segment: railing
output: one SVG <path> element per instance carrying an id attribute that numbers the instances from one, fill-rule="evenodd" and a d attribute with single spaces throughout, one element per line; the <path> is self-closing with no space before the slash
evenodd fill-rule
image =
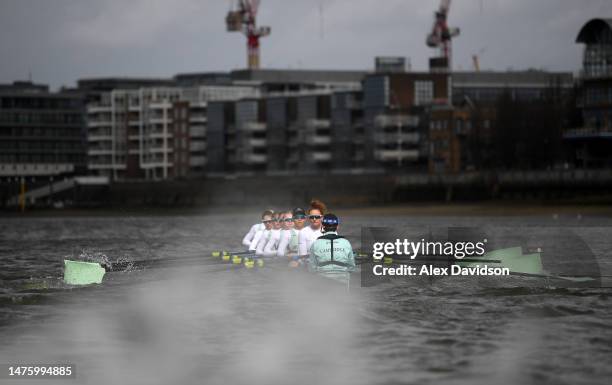
<path id="1" fill-rule="evenodd" d="M 260 122 L 246 122 L 241 125 L 240 129 L 243 131 L 249 131 L 254 132 L 261 131 L 265 131 L 267 126 L 266 123 Z"/>
<path id="2" fill-rule="evenodd" d="M 265 147 L 267 144 L 267 140 L 263 138 L 246 138 L 241 141 L 244 148 Z"/>
<path id="3" fill-rule="evenodd" d="M 419 143 L 419 133 L 413 132 L 411 133 L 400 133 L 402 134 L 394 133 L 377 133 L 374 138 L 376 143 L 382 144 L 391 143 L 398 143 L 398 141 L 405 143 Z"/>
<path id="4" fill-rule="evenodd" d="M 205 137 L 206 135 L 206 128 L 202 126 L 191 126 L 189 129 L 190 136 L 193 137 Z"/>
<path id="5" fill-rule="evenodd" d="M 200 142 L 190 142 L 189 146 L 189 150 L 193 152 L 198 151 L 205 151 L 206 149 L 206 143 Z"/>
<path id="6" fill-rule="evenodd" d="M 331 153 L 329 152 L 312 152 L 310 155 L 315 162 L 326 162 L 331 161 L 332 157 Z"/>
<path id="7" fill-rule="evenodd" d="M 113 153 L 113 149 L 112 148 L 108 148 L 101 147 L 97 148 L 89 148 L 87 152 L 87 153 L 90 156 L 101 155 L 109 155 Z"/>
<path id="8" fill-rule="evenodd" d="M 401 160 L 414 161 L 418 160 L 419 154 L 419 150 L 412 150 L 405 149 L 401 150 L 376 150 L 374 155 L 377 160 L 382 161 L 392 161 Z"/>
<path id="9" fill-rule="evenodd" d="M 502 185 L 580 185 L 584 184 L 593 185 L 604 185 L 612 183 L 612 170 L 578 170 L 553 170 L 519 171 L 479 172 L 466 172 L 458 174 L 441 174 L 437 175 L 421 174 L 405 175 L 397 177 L 397 181 L 398 185 L 414 185 L 459 184 L 478 184 L 486 181 L 498 183 Z"/>
<path id="10" fill-rule="evenodd" d="M 0 163 L 0 176 L 21 176 L 25 175 L 38 176 L 47 176 L 58 175 L 58 174 L 74 172 L 74 164 L 44 163 L 25 163 L 21 164 L 9 163 Z"/>
<path id="11" fill-rule="evenodd" d="M 267 155 L 263 154 L 251 154 L 245 153 L 240 156 L 242 163 L 249 164 L 257 164 L 266 163 L 267 161 Z"/>
<path id="12" fill-rule="evenodd" d="M 312 145 L 329 145 L 331 142 L 331 136 L 315 135 L 313 136 L 306 136 L 305 141 L 307 144 Z"/>
<path id="13" fill-rule="evenodd" d="M 380 127 L 393 126 L 409 126 L 414 127 L 418 126 L 419 122 L 418 116 L 404 115 L 378 115 L 375 119 L 375 124 Z"/>
<path id="14" fill-rule="evenodd" d="M 326 119 L 307 119 L 305 123 L 306 128 L 309 129 L 330 128 L 331 124 L 330 120 Z"/>
<path id="15" fill-rule="evenodd" d="M 207 158 L 203 156 L 198 156 L 200 157 L 190 157 L 190 158 L 189 162 L 190 166 L 194 166 L 196 167 L 201 166 L 205 166 L 207 162 Z"/>
<path id="16" fill-rule="evenodd" d="M 592 137 L 594 136 L 607 137 L 612 137 L 612 127 L 603 127 L 599 128 L 587 127 L 581 127 L 583 128 L 570 129 L 563 132 L 563 137 L 566 138 Z"/>
<path id="17" fill-rule="evenodd" d="M 190 115 L 189 120 L 190 122 L 197 123 L 206 123 L 207 121 L 207 116 L 205 115 Z"/>

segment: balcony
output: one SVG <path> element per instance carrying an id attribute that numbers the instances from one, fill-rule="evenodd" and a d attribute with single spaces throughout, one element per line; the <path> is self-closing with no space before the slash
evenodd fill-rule
<path id="1" fill-rule="evenodd" d="M 149 104 L 149 108 L 153 110 L 153 109 L 157 110 L 170 109 L 172 108 L 172 103 L 168 102 L 152 102 Z"/>
<path id="2" fill-rule="evenodd" d="M 125 164 L 117 164 L 97 162 L 91 162 L 89 163 L 88 164 L 88 169 L 91 170 L 124 170 L 127 168 Z"/>
<path id="3" fill-rule="evenodd" d="M 109 127 L 112 125 L 111 121 L 109 120 L 87 120 L 87 127 L 90 128 Z"/>
<path id="4" fill-rule="evenodd" d="M 108 141 L 112 141 L 113 137 L 111 133 L 109 132 L 101 132 L 97 131 L 99 132 L 90 132 L 87 137 L 88 142 Z"/>
<path id="5" fill-rule="evenodd" d="M 191 137 L 199 137 L 201 138 L 206 136 L 206 127 L 202 126 L 190 126 L 189 129 L 189 133 Z"/>
<path id="6" fill-rule="evenodd" d="M 400 126 L 413 127 L 417 127 L 419 123 L 419 119 L 418 116 L 404 115 L 378 115 L 375 119 L 375 125 L 379 127 L 386 127 L 391 126 L 395 127 Z"/>
<path id="7" fill-rule="evenodd" d="M 207 123 L 207 116 L 205 115 L 191 115 L 189 118 L 189 122 L 192 123 Z"/>
<path id="8" fill-rule="evenodd" d="M 144 149 L 144 152 L 150 154 L 154 154 L 173 153 L 173 149 L 172 148 L 156 147 L 149 147 Z"/>
<path id="9" fill-rule="evenodd" d="M 161 139 L 166 138 L 168 139 L 173 137 L 173 134 L 169 132 L 157 131 L 151 131 L 143 135 L 146 137 L 156 139 Z"/>
<path id="10" fill-rule="evenodd" d="M 331 144 L 331 136 L 315 135 L 313 136 L 307 136 L 306 139 L 306 143 L 310 145 L 327 145 Z"/>
<path id="11" fill-rule="evenodd" d="M 312 152 L 310 155 L 312 160 L 316 162 L 328 162 L 332 160 L 331 152 L 324 152 L 318 151 L 316 152 Z"/>
<path id="12" fill-rule="evenodd" d="M 206 165 L 207 161 L 206 157 L 204 156 L 191 156 L 189 160 L 189 165 L 192 167 L 201 167 Z"/>
<path id="13" fill-rule="evenodd" d="M 267 155 L 263 154 L 252 154 L 245 153 L 240 156 L 242 163 L 247 164 L 263 164 L 267 162 Z"/>
<path id="14" fill-rule="evenodd" d="M 173 163 L 169 162 L 163 162 L 163 160 L 153 160 L 149 161 L 145 161 L 141 163 L 141 167 L 146 169 L 159 168 L 166 168 L 173 167 Z"/>
<path id="15" fill-rule="evenodd" d="M 242 140 L 243 147 L 250 148 L 261 147 L 265 147 L 267 144 L 267 140 L 264 138 L 248 138 Z"/>
<path id="16" fill-rule="evenodd" d="M 259 132 L 266 131 L 267 126 L 266 123 L 260 122 L 245 122 L 240 126 L 241 131 L 254 132 Z"/>
<path id="17" fill-rule="evenodd" d="M 113 150 L 112 148 L 104 147 L 101 147 L 97 148 L 89 148 L 87 152 L 88 156 L 107 155 L 111 155 L 113 154 Z"/>
<path id="18" fill-rule="evenodd" d="M 308 119 L 305 124 L 307 129 L 314 129 L 329 128 L 331 124 L 329 119 Z"/>
<path id="19" fill-rule="evenodd" d="M 419 133 L 412 132 L 410 133 L 400 133 L 402 134 L 394 133 L 377 133 L 374 138 L 376 143 L 381 144 L 398 143 L 398 142 L 415 144 L 419 142 Z"/>
<path id="20" fill-rule="evenodd" d="M 149 117 L 147 120 L 147 123 L 152 124 L 158 124 L 163 125 L 164 123 L 168 124 L 172 123 L 172 119 L 169 117 L 164 118 L 163 116 L 157 116 L 153 117 Z"/>
<path id="21" fill-rule="evenodd" d="M 386 162 L 387 161 L 397 161 L 399 160 L 414 161 L 418 160 L 419 151 L 415 149 L 410 150 L 375 150 L 375 158 L 380 161 Z"/>
<path id="22" fill-rule="evenodd" d="M 192 152 L 205 151 L 206 149 L 206 143 L 204 142 L 197 142 L 191 141 L 189 145 L 189 150 Z"/>
<path id="23" fill-rule="evenodd" d="M 87 113 L 93 113 L 110 112 L 111 110 L 111 106 L 109 105 L 103 105 L 92 103 L 87 106 Z"/>

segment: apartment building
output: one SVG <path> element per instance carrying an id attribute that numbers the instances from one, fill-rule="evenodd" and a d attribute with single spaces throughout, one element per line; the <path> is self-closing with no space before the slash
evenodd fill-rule
<path id="1" fill-rule="evenodd" d="M 582 71 L 579 80 L 580 95 L 577 101 L 577 106 L 580 110 L 582 117 L 582 124 L 578 127 L 573 127 L 564 133 L 564 140 L 570 150 L 572 160 L 578 167 L 599 168 L 612 166 L 612 153 L 610 149 L 612 142 L 612 19 L 603 19 L 597 18 L 588 21 L 580 30 L 575 43 L 584 44 Z"/>
<path id="2" fill-rule="evenodd" d="M 50 92 L 47 85 L 40 85 L 29 82 L 15 82 L 11 84 L 0 84 L 0 177 L 43 177 L 48 178 L 61 175 L 70 175 L 85 171 L 85 153 L 83 125 L 83 104 L 81 96 L 77 93 L 65 91 L 59 92 Z"/>
<path id="3" fill-rule="evenodd" d="M 443 73 L 411 73 L 372 74 L 365 78 L 363 84 L 364 140 L 364 159 L 366 168 L 382 170 L 424 168 L 428 158 L 428 145 L 427 138 L 429 122 L 428 110 L 433 105 L 450 105 L 451 84 L 450 75 Z"/>
<path id="4" fill-rule="evenodd" d="M 212 86 L 203 86 L 191 88 L 167 87 L 158 87 L 122 90 L 118 89 L 102 94 L 99 102 L 92 102 L 87 105 L 88 167 L 93 174 L 108 176 L 114 180 L 142 179 L 151 180 L 162 180 L 203 176 L 207 160 L 206 151 L 207 106 L 209 101 L 221 99 L 237 99 L 247 96 L 257 95 L 258 90 L 253 87 Z"/>

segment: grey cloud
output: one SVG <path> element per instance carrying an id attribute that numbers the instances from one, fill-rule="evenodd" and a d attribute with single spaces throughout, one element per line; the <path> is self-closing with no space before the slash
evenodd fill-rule
<path id="1" fill-rule="evenodd" d="M 54 87 L 73 84 L 81 76 L 170 76 L 178 72 L 220 70 L 244 68 L 246 60 L 244 36 L 225 32 L 224 19 L 230 1 L 214 0 L 143 0 L 129 1 L 113 0 L 91 1 L 61 0 L 0 0 L 0 55 L 2 59 L 0 83 L 26 78 L 30 69 L 36 82 L 50 83 Z M 277 68 L 299 68 L 371 69 L 374 55 L 398 55 L 410 57 L 414 70 L 426 70 L 428 57 L 435 53 L 424 45 L 424 40 L 431 26 L 438 0 L 262 0 L 259 23 L 272 26 L 272 35 L 262 40 L 262 64 Z M 483 68 L 503 70 L 510 67 L 517 69 L 529 67 L 576 71 L 580 67 L 581 47 L 573 42 L 582 25 L 592 17 L 612 16 L 612 6 L 607 0 L 592 0 L 581 2 L 570 0 L 454 0 L 449 23 L 462 29 L 462 35 L 454 41 L 454 68 L 471 69 L 471 55 L 486 47 L 480 58 Z"/>

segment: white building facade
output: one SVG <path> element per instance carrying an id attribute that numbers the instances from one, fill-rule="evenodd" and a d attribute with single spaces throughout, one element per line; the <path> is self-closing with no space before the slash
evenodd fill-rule
<path id="1" fill-rule="evenodd" d="M 215 100 L 236 100 L 246 97 L 256 97 L 260 94 L 256 87 L 248 86 L 202 86 L 190 88 L 168 87 L 142 88 L 131 90 L 114 90 L 103 94 L 100 102 L 87 104 L 87 140 L 88 144 L 87 159 L 88 169 L 92 174 L 109 177 L 113 180 L 129 180 L 133 179 L 160 180 L 197 177 L 203 175 L 207 160 L 206 153 L 207 146 L 206 137 L 207 120 L 206 116 L 207 102 Z"/>

